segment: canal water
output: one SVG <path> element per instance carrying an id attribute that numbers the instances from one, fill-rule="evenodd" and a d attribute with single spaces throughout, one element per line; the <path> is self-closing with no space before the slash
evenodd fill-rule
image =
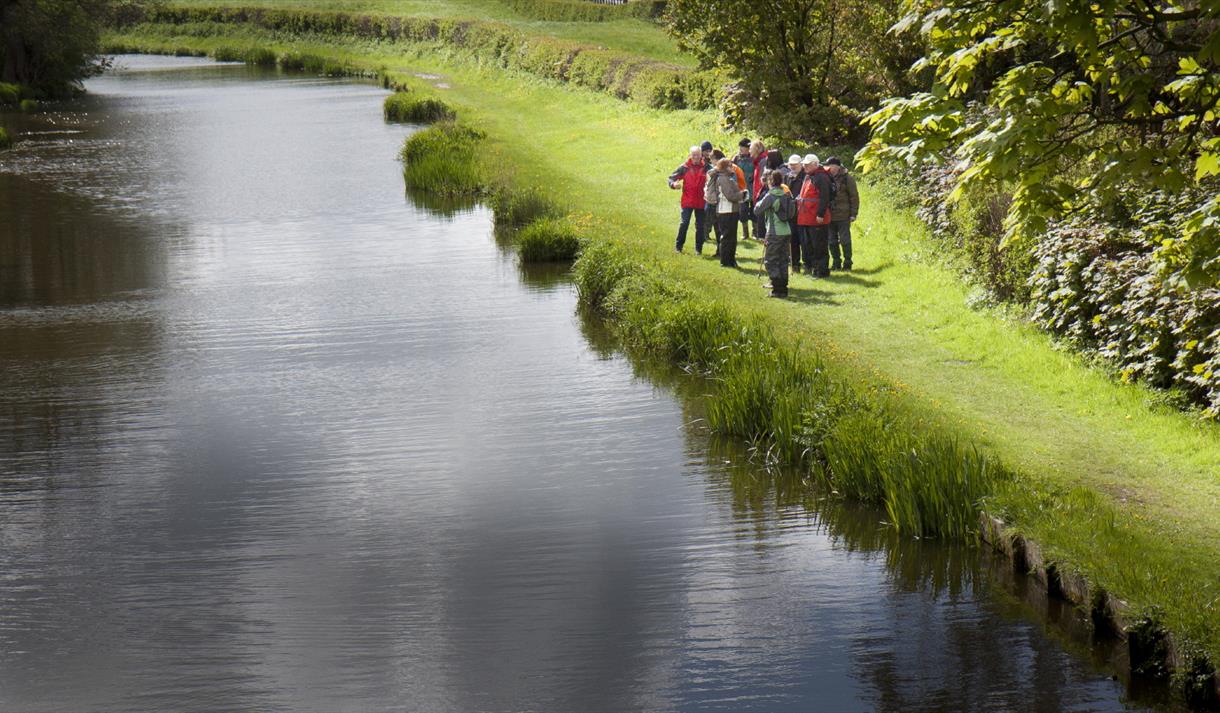
<path id="1" fill-rule="evenodd" d="M 1076 640 L 1045 624 L 995 579 L 996 564 L 977 552 L 894 539 L 876 513 L 818 500 L 799 482 L 752 467 L 743 449 L 712 439 L 700 425 L 697 382 L 623 357 L 599 325 L 580 316 L 572 286 L 552 272 L 525 272 L 494 240 L 487 210 L 436 211 L 405 197 L 397 151 L 411 127 L 382 123 L 380 88 L 356 82 L 292 76 L 190 59 L 120 57 L 117 70 L 87 82 L 88 96 L 57 112 L 2 117 L 23 140 L 0 158 L 0 711 L 575 711 L 1126 710 L 1126 691 Z"/>

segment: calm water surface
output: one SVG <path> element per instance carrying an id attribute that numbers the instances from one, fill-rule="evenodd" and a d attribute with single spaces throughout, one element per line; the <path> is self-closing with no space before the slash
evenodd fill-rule
<path id="1" fill-rule="evenodd" d="M 1067 653 L 1014 598 L 992 584 L 992 564 L 966 551 L 893 541 L 872 513 L 829 507 L 747 465 L 741 450 L 713 442 L 698 426 L 698 385 L 670 374 L 645 375 L 576 314 L 573 288 L 553 275 L 524 273 L 493 238 L 486 210 L 434 213 L 405 198 L 396 152 L 410 128 L 381 123 L 381 90 L 364 84 L 268 74 L 193 60 L 128 57 L 67 112 L 2 118 L 26 140 L 0 159 L 0 709 L 7 711 L 573 711 L 1122 710 L 1125 693 L 1086 657 Z"/>

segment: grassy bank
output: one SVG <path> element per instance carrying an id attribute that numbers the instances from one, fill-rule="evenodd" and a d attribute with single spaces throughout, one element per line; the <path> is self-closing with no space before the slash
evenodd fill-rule
<path id="1" fill-rule="evenodd" d="M 435 47 L 334 38 L 295 43 L 280 35 L 245 29 L 233 34 L 281 53 L 291 48 L 355 68 L 384 69 L 420 95 L 443 97 L 467 124 L 487 134 L 480 144 L 484 162 L 510 174 L 514 185 L 539 187 L 551 202 L 580 219 L 581 231 L 613 254 L 589 253 L 581 290 L 604 294 L 622 324 L 638 324 L 637 340 L 667 350 L 675 333 L 697 319 L 703 336 L 688 335 L 676 356 L 698 363 L 710 351 L 744 351 L 741 334 L 753 337 L 763 366 L 787 365 L 815 371 L 775 385 L 783 406 L 735 423 L 734 415 L 758 411 L 760 383 L 744 372 L 724 381 L 744 404 L 721 414 L 724 427 L 779 444 L 778 454 L 801 448 L 800 438 L 819 438 L 832 469 L 876 474 L 897 467 L 891 454 L 907 452 L 903 439 L 919 439 L 922 448 L 956 449 L 952 458 L 979 456 L 1015 475 L 987 480 L 988 506 L 1042 544 L 1045 556 L 1068 564 L 1139 609 L 1160 605 L 1162 620 L 1220 661 L 1220 571 L 1220 441 L 1217 429 L 1155 404 L 1146 390 L 1113 382 L 1023 323 L 998 312 L 970 308 L 971 295 L 952 272 L 924 254 L 930 244 L 911 214 L 893 210 L 884 195 L 862 184 L 862 213 L 856 228 L 857 272 L 818 282 L 795 277 L 788 302 L 764 300 L 757 273 L 758 245 L 744 245 L 741 270 L 724 270 L 710 260 L 672 253 L 678 198 L 662 183 L 690 145 L 704 138 L 732 146 L 734 138 L 718 134 L 712 112 L 663 111 L 435 52 Z M 233 39 L 179 35 L 147 26 L 139 33 L 111 39 L 125 46 L 170 52 L 187 40 L 204 49 Z M 801 400 L 804 393 L 832 393 L 838 387 L 865 403 L 844 413 L 866 413 L 857 422 L 807 407 L 834 408 L 834 399 Z M 848 464 L 845 459 L 888 433 L 896 444 L 878 464 Z"/>

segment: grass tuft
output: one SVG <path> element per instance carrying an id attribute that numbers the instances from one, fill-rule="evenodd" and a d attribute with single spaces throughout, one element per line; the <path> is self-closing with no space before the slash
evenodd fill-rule
<path id="1" fill-rule="evenodd" d="M 556 209 L 550 199 L 539 190 L 531 188 L 510 189 L 503 187 L 491 194 L 491 206 L 496 228 L 500 231 L 519 229 L 528 224 L 541 218 L 556 215 Z"/>
<path id="2" fill-rule="evenodd" d="M 517 237 L 518 252 L 523 262 L 528 263 L 572 261 L 576 258 L 581 246 L 581 241 L 574 226 L 567 219 L 541 218 L 521 229 Z"/>
<path id="3" fill-rule="evenodd" d="M 476 155 L 485 133 L 453 121 L 444 121 L 416 133 L 405 140 L 400 156 L 404 164 L 404 178 L 408 189 L 452 197 L 474 197 L 488 193 L 488 180 Z"/>
<path id="4" fill-rule="evenodd" d="M 455 118 L 455 113 L 452 108 L 442 101 L 429 98 L 417 98 L 406 92 L 396 92 L 386 98 L 383 109 L 385 120 L 392 121 L 414 123 L 431 123 L 437 121 Z"/>

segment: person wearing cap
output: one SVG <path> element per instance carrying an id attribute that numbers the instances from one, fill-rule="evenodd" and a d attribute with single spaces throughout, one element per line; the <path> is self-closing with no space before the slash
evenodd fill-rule
<path id="1" fill-rule="evenodd" d="M 794 197 L 799 196 L 805 176 L 802 166 L 802 157 L 797 153 L 789 157 L 787 165 L 785 166 L 786 172 L 785 184 Z M 790 241 L 791 255 L 791 269 L 794 274 L 799 274 L 801 270 L 801 233 L 798 227 L 795 215 L 791 221 Z"/>
<path id="2" fill-rule="evenodd" d="M 859 196 L 855 180 L 837 157 L 829 157 L 825 163 L 833 184 L 833 198 L 831 208 L 832 220 L 828 227 L 829 238 L 828 243 L 832 261 L 831 270 L 841 270 L 852 271 L 852 256 L 851 225 L 857 218 L 859 207 Z"/>
<path id="3" fill-rule="evenodd" d="M 696 225 L 695 252 L 701 254 L 706 235 L 704 191 L 708 169 L 700 146 L 691 146 L 688 160 L 677 168 L 669 177 L 669 188 L 676 190 L 681 188 L 682 192 L 681 203 L 681 215 L 675 245 L 676 252 L 681 253 L 684 246 L 692 213 L 695 217 Z"/>
<path id="4" fill-rule="evenodd" d="M 744 188 L 748 190 L 754 183 L 755 171 L 757 164 L 751 152 L 752 143 L 749 138 L 743 138 L 738 142 L 739 150 L 738 154 L 734 157 L 733 162 L 742 172 L 744 180 Z M 750 224 L 752 220 L 752 205 L 750 201 L 743 201 L 741 207 L 742 240 L 750 240 Z"/>
<path id="5" fill-rule="evenodd" d="M 828 226 L 831 220 L 830 203 L 831 185 L 829 175 L 821 166 L 818 157 L 814 154 L 807 154 L 802 161 L 805 176 L 798 199 L 798 229 L 802 232 L 801 248 L 805 262 L 806 273 L 816 278 L 829 277 Z"/>
<path id="6" fill-rule="evenodd" d="M 723 267 L 736 267 L 737 225 L 740 213 L 740 202 L 746 197 L 746 193 L 740 188 L 732 161 L 724 157 L 716 165 L 713 171 L 708 174 L 704 198 L 707 203 L 715 205 L 721 233 L 717 254 Z"/>

